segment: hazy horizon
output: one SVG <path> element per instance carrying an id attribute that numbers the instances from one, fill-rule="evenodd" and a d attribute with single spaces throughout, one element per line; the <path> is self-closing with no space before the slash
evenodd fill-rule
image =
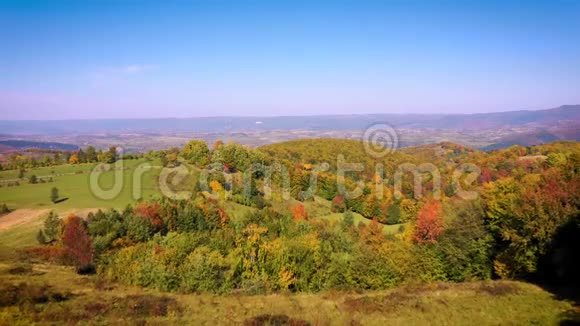
<path id="1" fill-rule="evenodd" d="M 546 109 L 580 102 L 580 20 L 580 1 L 490 1 L 480 2 L 448 1 L 436 3 L 424 1 L 322 1 L 314 3 L 303 1 L 268 1 L 116 2 L 112 1 L 80 2 L 4 1 L 0 5 L 0 39 L 4 50 L 0 52 L 0 120 L 48 120 L 286 116 L 372 114 L 442 114 L 481 113 Z"/>
<path id="2" fill-rule="evenodd" d="M 191 116 L 175 117 L 169 116 L 147 117 L 113 117 L 109 118 L 105 117 L 101 118 L 58 118 L 34 119 L 26 118 L 8 119 L 0 118 L 0 121 L 8 122 L 13 121 L 56 121 L 111 120 L 158 120 L 181 119 L 200 119 L 223 118 L 236 118 L 245 119 L 254 118 L 258 119 L 263 118 L 305 117 L 322 117 L 327 116 L 331 117 L 350 116 L 394 115 L 395 116 L 410 116 L 414 115 L 421 116 L 431 115 L 436 116 L 455 116 L 484 115 L 490 113 L 507 113 L 514 112 L 537 111 L 556 109 L 563 107 L 580 107 L 580 104 L 563 104 L 556 107 L 543 108 L 518 109 L 502 111 L 476 112 L 463 113 L 459 112 L 455 113 L 436 112 L 418 113 L 390 113 L 386 112 L 366 113 L 339 113 L 335 114 L 329 113 L 324 113 L 320 114 L 316 113 L 311 114 L 305 113 L 301 114 L 275 115 L 218 115 L 196 116 Z"/>

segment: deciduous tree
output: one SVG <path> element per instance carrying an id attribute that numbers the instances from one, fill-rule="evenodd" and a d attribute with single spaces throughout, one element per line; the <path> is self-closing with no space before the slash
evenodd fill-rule
<path id="1" fill-rule="evenodd" d="M 78 154 L 75 153 L 71 155 L 69 159 L 69 163 L 72 164 L 78 164 L 80 163 L 79 159 Z"/>
<path id="2" fill-rule="evenodd" d="M 191 163 L 199 167 L 205 167 L 209 162 L 209 158 L 210 152 L 207 145 L 205 141 L 201 140 L 191 140 L 185 145 L 181 151 L 181 155 L 187 160 Z"/>
<path id="3" fill-rule="evenodd" d="M 295 221 L 306 220 L 308 219 L 308 215 L 306 209 L 303 204 L 299 203 L 292 208 L 292 216 Z"/>
<path id="4" fill-rule="evenodd" d="M 84 221 L 79 217 L 75 215 L 69 215 L 66 220 L 64 226 L 62 242 L 68 257 L 77 268 L 77 272 L 85 269 L 91 265 L 93 258 L 93 250 L 90 238 Z"/>
<path id="5" fill-rule="evenodd" d="M 440 202 L 432 200 L 426 202 L 419 212 L 417 218 L 414 240 L 419 243 L 436 243 L 439 236 L 443 230 L 443 222 L 440 210 Z"/>

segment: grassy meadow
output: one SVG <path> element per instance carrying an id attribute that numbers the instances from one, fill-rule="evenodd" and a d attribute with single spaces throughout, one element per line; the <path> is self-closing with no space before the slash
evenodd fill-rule
<path id="1" fill-rule="evenodd" d="M 536 286 L 520 282 L 504 281 L 475 282 L 456 284 L 443 283 L 419 286 L 408 286 L 390 290 L 360 293 L 344 292 L 327 292 L 315 294 L 288 294 L 284 293 L 252 296 L 244 295 L 181 294 L 165 293 L 153 290 L 106 283 L 94 276 L 82 276 L 75 273 L 72 268 L 29 262 L 16 263 L 4 261 L 0 265 L 0 289 L 3 294 L 0 309 L 0 325 L 61 324 L 150 324 L 159 325 L 180 323 L 191 325 L 350 325 L 491 325 L 507 324 L 514 325 L 556 325 L 573 312 L 571 303 L 555 300 L 551 294 Z"/>
<path id="2" fill-rule="evenodd" d="M 91 172 L 98 164 L 62 165 L 58 166 L 29 169 L 25 174 L 26 179 L 35 174 L 38 178 L 47 179 L 52 178 L 53 182 L 31 184 L 26 180 L 19 180 L 20 186 L 8 186 L 6 181 L 16 179 L 18 175 L 17 170 L 0 171 L 0 194 L 1 202 L 7 204 L 10 209 L 26 208 L 39 209 L 52 209 L 60 212 L 72 209 L 93 208 L 124 208 L 127 204 L 136 202 L 136 196 L 140 195 L 133 190 L 133 178 L 141 173 L 141 193 L 140 198 L 147 199 L 157 195 L 158 189 L 156 182 L 156 177 L 159 173 L 159 169 L 145 169 L 138 166 L 148 163 L 155 166 L 157 162 L 142 160 L 125 160 L 116 162 L 109 171 L 103 172 L 99 178 L 99 184 L 105 190 L 110 189 L 114 183 L 115 169 L 122 172 L 123 180 L 123 185 L 119 195 L 107 200 L 99 198 L 93 194 L 89 185 Z M 51 202 L 50 196 L 52 187 L 58 188 L 60 198 L 65 200 L 55 204 Z"/>

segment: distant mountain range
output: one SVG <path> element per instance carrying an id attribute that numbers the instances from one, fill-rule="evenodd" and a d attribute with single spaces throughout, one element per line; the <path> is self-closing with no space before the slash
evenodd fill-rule
<path id="1" fill-rule="evenodd" d="M 72 120 L 39 120 L 0 121 L 0 140 L 11 140 L 15 139 L 31 141 L 68 143 L 85 146 L 92 143 L 91 139 L 100 139 L 98 145 L 106 142 L 131 144 L 139 136 L 146 146 L 151 138 L 155 144 L 150 144 L 155 148 L 161 146 L 179 146 L 185 141 L 181 138 L 193 137 L 213 140 L 214 138 L 236 140 L 243 138 L 240 142 L 255 146 L 283 140 L 308 137 L 358 138 L 369 125 L 377 123 L 387 123 L 401 133 L 403 146 L 407 146 L 445 140 L 483 149 L 503 148 L 514 144 L 533 145 L 556 140 L 571 140 L 580 141 L 580 105 L 565 105 L 557 108 L 541 110 L 529 110 L 473 114 L 380 114 L 266 117 L 217 117 L 146 119 Z M 164 139 L 157 143 L 155 137 L 159 138 L 165 136 L 177 136 L 172 140 Z M 132 149 L 138 151 L 145 148 L 141 146 Z"/>
<path id="2" fill-rule="evenodd" d="M 0 152 L 15 150 L 34 149 L 39 149 L 62 150 L 66 150 L 70 151 L 79 149 L 79 146 L 73 144 L 69 144 L 53 142 L 30 141 L 22 140 L 0 140 Z"/>
<path id="3" fill-rule="evenodd" d="M 373 123 L 380 122 L 390 123 L 393 127 L 410 128 L 426 128 L 468 130 L 481 130 L 529 125 L 549 127 L 556 123 L 569 122 L 580 122 L 580 105 L 566 105 L 557 108 L 532 111 L 516 111 L 474 114 L 384 114 L 350 115 L 294 116 L 266 117 L 210 117 L 188 118 L 138 119 L 69 120 L 18 120 L 12 121 L 0 120 L 0 129 L 3 134 L 20 135 L 34 135 L 73 133 L 79 134 L 90 133 L 152 132 L 156 133 L 175 132 L 215 132 L 255 130 L 297 129 L 316 130 L 331 130 L 362 129 Z"/>

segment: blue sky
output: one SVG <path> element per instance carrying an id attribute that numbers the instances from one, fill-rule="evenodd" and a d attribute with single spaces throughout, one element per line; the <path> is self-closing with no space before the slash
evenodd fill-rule
<path id="1" fill-rule="evenodd" d="M 340 1 L 228 1 L 222 0 L 192 1 L 6 1 L 0 0 L 0 119 L 49 119 L 279 115 L 378 113 L 466 113 L 548 108 L 580 101 L 580 1 Z"/>

